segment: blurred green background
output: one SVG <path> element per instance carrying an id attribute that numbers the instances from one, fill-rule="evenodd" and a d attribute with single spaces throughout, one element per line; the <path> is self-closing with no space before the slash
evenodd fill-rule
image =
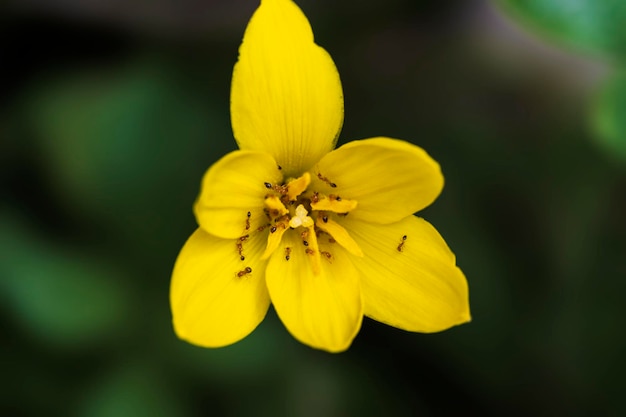
<path id="1" fill-rule="evenodd" d="M 4 86 L 0 101 L 0 280 L 3 373 L 0 408 L 2 416 L 346 416 L 350 415 L 625 416 L 626 337 L 622 318 L 626 315 L 626 101 L 626 3 L 620 0 L 483 0 L 297 1 L 312 23 L 318 43 L 332 54 L 343 80 L 346 117 L 339 143 L 379 135 L 406 139 L 426 149 L 441 165 L 447 182 L 442 196 L 421 215 L 434 224 L 448 241 L 469 281 L 473 322 L 438 335 L 410 334 L 367 319 L 349 352 L 332 356 L 297 343 L 272 312 L 252 335 L 234 346 L 216 350 L 199 349 L 176 339 L 171 328 L 168 295 L 170 274 L 179 249 L 196 226 L 191 210 L 204 171 L 226 152 L 234 149 L 229 116 L 230 77 L 243 31 L 257 4 L 254 0 L 52 2 L 34 1 L 3 3 L 0 44 Z"/>

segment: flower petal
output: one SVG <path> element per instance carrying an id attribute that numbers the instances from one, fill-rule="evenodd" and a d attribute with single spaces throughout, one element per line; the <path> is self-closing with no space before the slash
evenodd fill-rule
<path id="1" fill-rule="evenodd" d="M 292 230 L 284 235 L 280 250 L 275 251 L 267 265 L 267 284 L 272 301 L 281 320 L 293 336 L 301 342 L 313 347 L 333 352 L 339 352 L 347 349 L 358 332 L 362 321 L 362 307 L 358 274 L 349 259 L 349 255 L 338 245 L 319 241 L 319 250 L 325 253 L 321 260 L 321 269 L 316 276 L 312 268 L 313 255 L 306 252 L 297 231 Z"/>
<path id="2" fill-rule="evenodd" d="M 234 135 L 240 148 L 266 151 L 270 153 L 283 168 L 287 176 L 297 176 L 307 170 L 325 154 L 333 149 L 343 121 L 343 96 L 338 72 L 329 54 L 315 43 L 309 22 L 297 6 L 291 0 L 263 0 L 248 24 L 233 73 L 231 96 L 231 116 Z"/>
<path id="3" fill-rule="evenodd" d="M 273 158 L 269 154 L 255 151 L 235 151 L 226 155 L 214 164 L 206 173 L 203 179 L 201 192 L 194 206 L 194 210 L 198 224 L 206 231 L 215 236 L 228 239 L 239 237 L 267 223 L 267 217 L 263 211 L 265 198 L 268 190 L 264 184 L 282 182 L 282 174 Z M 247 212 L 251 214 L 248 219 Z"/>
<path id="4" fill-rule="evenodd" d="M 399 222 L 387 225 L 370 224 L 347 218 L 343 223 L 365 254 L 354 266 L 362 273 L 361 282 L 365 315 L 379 321 L 405 330 L 421 332 L 437 332 L 470 320 L 467 282 L 462 272 L 455 264 L 455 257 L 434 227 L 424 220 L 412 215 Z"/>
<path id="5" fill-rule="evenodd" d="M 315 167 L 311 175 L 313 179 L 312 188 L 324 192 L 330 191 L 344 198 L 356 200 L 359 205 L 350 213 L 349 218 L 384 224 L 395 222 L 430 205 L 442 191 L 444 181 L 439 166 L 423 149 L 404 141 L 386 138 L 373 138 L 364 140 L 350 142 L 324 156 Z"/>
<path id="6" fill-rule="evenodd" d="M 251 333 L 264 318 L 269 306 L 269 297 L 264 279 L 266 262 L 260 261 L 260 257 L 265 241 L 260 235 L 250 239 L 245 246 L 246 254 L 245 261 L 241 261 L 234 240 L 227 240 L 214 237 L 199 228 L 190 237 L 179 254 L 173 271 L 170 294 L 170 298 L 174 328 L 179 338 L 197 345 L 207 347 L 218 347 L 235 343 Z M 241 272 L 246 272 L 246 268 L 250 268 L 252 272 L 237 274 Z"/>

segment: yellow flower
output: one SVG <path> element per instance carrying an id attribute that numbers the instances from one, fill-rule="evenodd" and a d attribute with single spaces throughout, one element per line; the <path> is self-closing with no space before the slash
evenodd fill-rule
<path id="1" fill-rule="evenodd" d="M 315 44 L 308 20 L 291 0 L 263 0 L 247 27 L 232 78 L 231 113 L 233 132 L 240 149 L 224 156 L 206 172 L 194 210 L 199 227 L 182 248 L 173 271 L 170 295 L 174 329 L 181 339 L 204 347 L 219 347 L 237 342 L 252 332 L 265 316 L 271 302 L 282 322 L 296 339 L 313 347 L 336 353 L 347 349 L 360 329 L 363 315 L 410 332 L 437 332 L 470 320 L 467 281 L 455 262 L 455 257 L 437 231 L 414 213 L 431 204 L 443 189 L 443 178 L 438 164 L 417 146 L 398 140 L 381 137 L 352 142 L 333 150 L 343 121 L 343 95 L 338 73 L 328 52 Z"/>

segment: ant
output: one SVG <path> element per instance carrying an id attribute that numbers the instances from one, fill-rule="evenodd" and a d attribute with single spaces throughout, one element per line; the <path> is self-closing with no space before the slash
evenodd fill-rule
<path id="1" fill-rule="evenodd" d="M 251 273 L 252 272 L 252 268 L 250 267 L 246 267 L 244 270 L 237 272 L 237 277 L 241 278 L 242 277 L 246 275 Z"/>
<path id="2" fill-rule="evenodd" d="M 397 246 L 397 250 L 402 253 L 404 245 L 407 239 L 407 235 L 403 235 L 400 244 Z"/>
<path id="3" fill-rule="evenodd" d="M 336 188 L 337 186 L 336 184 L 330 181 L 327 177 L 323 176 L 322 175 L 322 174 L 318 172 L 317 177 L 322 181 L 329 185 L 332 188 Z"/>

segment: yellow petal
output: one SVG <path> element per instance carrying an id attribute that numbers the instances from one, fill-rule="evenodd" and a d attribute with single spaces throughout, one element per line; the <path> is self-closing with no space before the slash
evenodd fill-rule
<path id="1" fill-rule="evenodd" d="M 239 59 L 233 71 L 231 98 L 231 118 L 234 135 L 241 149 L 263 150 L 270 153 L 283 168 L 286 175 L 295 177 L 307 170 L 334 146 L 343 121 L 343 96 L 338 72 L 331 58 L 325 50 L 315 44 L 309 23 L 298 7 L 291 0 L 263 0 L 249 23 L 239 50 Z"/>
<path id="2" fill-rule="evenodd" d="M 362 273 L 361 282 L 365 315 L 379 321 L 405 330 L 421 332 L 437 332 L 470 320 L 467 282 L 462 272 L 455 264 L 455 257 L 434 227 L 424 220 L 411 215 L 399 222 L 386 225 L 369 224 L 351 219 L 342 222 L 366 255 L 355 263 L 355 267 Z"/>
<path id="3" fill-rule="evenodd" d="M 206 347 L 219 347 L 235 343 L 251 333 L 263 319 L 269 306 L 269 297 L 265 281 L 265 263 L 259 259 L 265 242 L 260 235 L 251 238 L 245 245 L 245 261 L 241 261 L 236 246 L 235 240 L 227 240 L 214 237 L 198 228 L 186 242 L 177 259 L 172 276 L 170 298 L 174 328 L 178 337 L 193 344 Z M 251 272 L 246 272 L 249 267 Z"/>
<path id="4" fill-rule="evenodd" d="M 395 222 L 430 205 L 440 193 L 443 187 L 443 178 L 439 166 L 423 149 L 404 141 L 385 138 L 375 138 L 350 142 L 326 155 L 313 169 L 311 189 L 323 192 L 332 192 L 344 199 L 357 200 L 358 206 L 348 214 L 350 218 L 385 224 Z M 329 184 L 336 186 L 331 188 Z"/>
<path id="5" fill-rule="evenodd" d="M 267 217 L 263 211 L 265 197 L 269 191 L 263 183 L 277 183 L 282 181 L 282 174 L 273 158 L 267 153 L 252 151 L 235 151 L 228 154 L 215 163 L 206 173 L 203 179 L 201 192 L 194 206 L 194 210 L 198 224 L 206 231 L 215 236 L 223 238 L 236 238 L 267 223 Z"/>
<path id="6" fill-rule="evenodd" d="M 281 320 L 293 336 L 301 342 L 313 347 L 333 352 L 339 352 L 347 349 L 358 332 L 362 321 L 362 308 L 358 273 L 348 258 L 348 254 L 338 245 L 319 242 L 319 250 L 325 252 L 320 262 L 321 272 L 315 276 L 311 264 L 312 254 L 308 254 L 297 231 L 292 230 L 284 235 L 280 250 L 275 251 L 269 261 L 267 271 L 267 284 L 273 304 Z"/>

